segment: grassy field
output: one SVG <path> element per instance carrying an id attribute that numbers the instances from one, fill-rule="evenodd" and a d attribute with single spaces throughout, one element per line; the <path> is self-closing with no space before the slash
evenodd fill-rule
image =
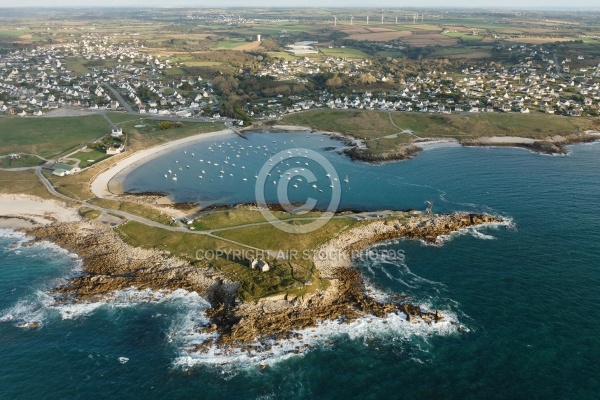
<path id="1" fill-rule="evenodd" d="M 103 135 L 110 133 L 110 126 L 100 115 L 81 117 L 47 118 L 23 118 L 19 117 L 9 118 L 0 118 L 0 155 L 15 153 L 23 153 L 36 154 L 46 158 L 53 157 L 71 150 Z"/>
<path id="2" fill-rule="evenodd" d="M 498 136 L 514 136 L 530 138 L 539 138 L 556 135 L 566 135 L 576 133 L 587 127 L 588 123 L 591 129 L 593 123 L 593 119 L 572 118 L 541 114 L 512 114 L 496 113 L 474 114 L 431 115 L 415 113 L 393 113 L 395 124 L 403 128 L 412 130 L 421 137 L 449 137 L 459 139 Z"/>
<path id="3" fill-rule="evenodd" d="M 176 128 L 165 130 L 161 130 L 157 128 L 157 121 L 151 120 L 144 120 L 140 122 L 139 118 L 135 118 L 131 121 L 122 123 L 121 126 L 127 135 L 127 148 L 131 151 L 135 151 L 158 145 L 165 142 L 203 133 L 225 129 L 222 124 L 214 123 L 186 123 L 180 128 Z M 95 197 L 89 190 L 89 182 L 98 172 L 130 154 L 128 151 L 127 153 L 111 157 L 93 165 L 88 169 L 78 174 L 61 177 L 49 176 L 49 178 L 55 186 L 59 192 L 80 200 L 88 200 Z M 144 128 L 134 128 L 140 124 L 145 124 Z M 119 114 L 124 117 L 131 117 L 125 114 Z M 108 206 L 118 207 L 117 204 Z M 112 112 L 110 117 L 113 118 Z"/>
<path id="4" fill-rule="evenodd" d="M 220 228 L 233 227 L 246 224 L 255 223 L 266 222 L 265 218 L 259 210 L 237 209 L 235 210 L 230 210 L 214 212 L 203 216 L 197 217 L 191 226 L 198 230 L 208 230 Z M 279 219 L 282 220 L 298 217 L 288 213 L 276 211 L 272 213 Z M 321 215 L 320 213 L 308 213 L 302 215 L 301 218 L 317 217 Z"/>
<path id="5" fill-rule="evenodd" d="M 391 123 L 389 113 L 374 111 L 334 110 L 317 110 L 284 117 L 281 124 L 309 126 L 314 129 L 338 132 L 365 140 L 368 150 L 375 155 L 395 150 L 411 142 L 414 137 L 405 133 L 397 134 L 402 130 L 412 130 L 418 137 L 429 138 L 453 138 L 461 140 L 495 136 L 516 136 L 537 139 L 555 135 L 567 135 L 581 132 L 590 129 L 598 130 L 600 123 L 596 118 L 572 118 L 542 114 L 493 113 L 471 114 L 453 114 L 449 115 L 395 112 L 391 114 L 395 126 Z"/>
<path id="6" fill-rule="evenodd" d="M 40 165 L 45 162 L 38 157 L 31 155 L 23 155 L 17 158 L 4 157 L 0 158 L 0 168 L 13 168 L 32 167 Z"/>
<path id="7" fill-rule="evenodd" d="M 81 169 L 89 167 L 89 166 L 107 158 L 111 156 L 102 151 L 94 149 L 85 149 L 69 156 L 69 158 L 74 158 L 80 160 L 79 167 Z"/>
<path id="8" fill-rule="evenodd" d="M 89 73 L 93 72 L 93 68 L 101 69 L 107 67 L 114 67 L 117 65 L 117 61 L 112 59 L 102 60 L 102 65 L 94 67 L 89 67 L 85 65 L 90 61 L 82 57 L 71 57 L 66 60 L 66 66 L 68 70 L 79 76 Z"/>
<path id="9" fill-rule="evenodd" d="M 454 38 L 459 38 L 463 40 L 464 41 L 474 42 L 483 40 L 484 36 L 480 35 L 474 35 L 470 33 L 466 32 L 448 32 L 443 34 L 443 35 Z"/>
<path id="10" fill-rule="evenodd" d="M 288 261 L 281 261 L 271 262 L 271 271 L 267 274 L 249 268 L 249 260 L 238 255 L 249 254 L 247 248 L 235 245 L 217 238 L 203 235 L 174 232 L 148 226 L 131 221 L 119 226 L 116 230 L 124 241 L 134 246 L 168 251 L 169 253 L 196 263 L 199 268 L 211 268 L 224 274 L 230 279 L 241 283 L 238 293 L 243 300 L 254 300 L 270 295 L 281 293 L 290 293 L 297 295 L 314 290 L 320 286 L 312 266 L 300 266 Z M 309 286 L 305 286 L 305 282 L 314 280 L 316 284 Z"/>
<path id="11" fill-rule="evenodd" d="M 15 193 L 31 195 L 49 199 L 57 199 L 52 195 L 50 194 L 46 188 L 41 182 L 33 170 L 21 171 L 0 171 L 0 193 L 5 194 L 15 194 Z"/>
<path id="12" fill-rule="evenodd" d="M 210 48 L 214 50 L 227 49 L 232 49 L 239 46 L 243 45 L 247 43 L 245 39 L 241 38 L 231 38 L 233 39 L 228 39 L 221 41 L 213 46 Z"/>
<path id="13" fill-rule="evenodd" d="M 440 57 L 452 59 L 466 59 L 470 60 L 479 59 L 492 58 L 491 48 L 483 46 L 467 46 L 465 47 L 448 47 L 440 49 L 431 54 L 429 57 Z"/>
<path id="14" fill-rule="evenodd" d="M 127 212 L 151 220 L 167 225 L 171 224 L 171 218 L 165 214 L 150 206 L 148 206 L 135 202 L 120 201 L 105 199 L 97 199 L 90 200 L 89 203 L 105 208 Z"/>
<path id="15" fill-rule="evenodd" d="M 122 123 L 120 126 L 128 136 L 128 146 L 134 150 L 136 150 L 187 137 L 198 134 L 217 131 L 225 129 L 224 125 L 220 123 L 182 123 L 181 127 L 164 130 L 158 129 L 157 125 L 159 121 L 146 119 L 141 122 L 138 120 Z M 135 128 L 136 125 L 144 125 L 144 127 Z"/>
<path id="16" fill-rule="evenodd" d="M 342 230 L 361 222 L 346 218 L 331 219 L 325 226 L 308 234 L 299 234 L 287 233 L 270 224 L 261 225 L 241 228 L 223 231 L 218 233 L 217 236 L 240 242 L 255 247 L 265 250 L 287 251 L 292 250 L 302 251 L 308 249 L 315 249 Z M 300 224 L 308 223 L 307 221 L 297 222 L 292 220 L 292 224 L 302 223 Z"/>
<path id="17" fill-rule="evenodd" d="M 390 121 L 387 113 L 363 111 L 345 110 L 316 110 L 308 112 L 304 112 L 284 117 L 281 121 L 281 124 L 292 125 L 308 126 L 314 129 L 339 132 L 353 136 L 357 138 L 367 138 L 383 136 L 397 133 L 398 129 L 393 126 Z"/>
<path id="18" fill-rule="evenodd" d="M 323 47 L 319 47 L 318 50 L 323 54 L 327 56 L 337 57 L 352 58 L 366 58 L 370 56 L 360 50 L 352 48 L 347 48 L 349 47 L 343 48 L 337 47 L 333 48 Z"/>
<path id="19" fill-rule="evenodd" d="M 124 112 L 107 112 L 106 114 L 109 119 L 114 123 L 116 124 L 120 124 L 124 122 L 138 121 L 142 118 L 131 115 Z"/>
<path id="20" fill-rule="evenodd" d="M 312 262 L 312 251 L 341 230 L 361 222 L 348 219 L 334 219 L 317 231 L 304 235 L 287 234 L 270 225 L 265 225 L 235 229 L 220 232 L 217 236 L 229 239 L 264 250 L 273 249 L 298 252 L 298 256 L 285 259 L 275 259 L 266 257 L 272 269 L 267 275 L 250 269 L 248 255 L 257 254 L 244 246 L 240 246 L 216 238 L 203 235 L 172 232 L 147 226 L 131 221 L 115 229 L 122 238 L 132 245 L 169 251 L 170 253 L 195 262 L 197 254 L 210 255 L 217 251 L 223 252 L 222 256 L 201 260 L 201 266 L 213 268 L 223 273 L 229 278 L 242 283 L 238 292 L 244 300 L 252 300 L 271 295 L 282 293 L 299 295 L 318 289 L 322 284 Z M 253 222 L 256 215 L 242 210 L 237 210 L 225 216 L 223 212 L 212 220 L 216 223 L 223 221 L 235 225 Z M 232 251 L 239 251 L 243 256 L 236 256 Z"/>

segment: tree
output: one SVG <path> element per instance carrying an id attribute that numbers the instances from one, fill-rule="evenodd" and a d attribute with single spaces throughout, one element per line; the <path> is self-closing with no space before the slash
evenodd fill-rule
<path id="1" fill-rule="evenodd" d="M 343 85 L 343 81 L 341 77 L 338 75 L 336 75 L 326 80 L 325 85 L 326 86 L 332 88 L 330 87 L 336 88 L 340 87 Z"/>
<path id="2" fill-rule="evenodd" d="M 364 73 L 359 76 L 359 82 L 362 84 L 372 84 L 376 82 L 376 78 L 370 73 Z"/>

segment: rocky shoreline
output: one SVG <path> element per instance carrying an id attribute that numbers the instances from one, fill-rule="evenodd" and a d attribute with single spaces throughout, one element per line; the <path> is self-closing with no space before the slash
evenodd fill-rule
<path id="1" fill-rule="evenodd" d="M 55 289 L 53 293 L 58 301 L 67 301 L 90 302 L 100 301 L 114 291 L 135 287 L 139 289 L 168 290 L 184 289 L 190 291 L 195 291 L 205 296 L 216 286 L 222 285 L 224 281 L 222 277 L 210 270 L 193 266 L 188 262 L 162 251 L 134 247 L 125 243 L 110 227 L 93 222 L 61 223 L 26 230 L 27 235 L 32 237 L 37 241 L 49 241 L 78 255 L 83 261 L 84 273 L 80 276 L 72 277 L 66 285 Z"/>
<path id="2" fill-rule="evenodd" d="M 367 149 L 360 148 L 355 146 L 345 150 L 344 153 L 353 161 L 361 161 L 371 163 L 379 163 L 391 161 L 397 161 L 410 159 L 422 150 L 421 148 L 415 145 L 408 145 L 396 151 L 377 154 L 370 153 Z"/>
<path id="3" fill-rule="evenodd" d="M 79 255 L 83 261 L 84 274 L 70 278 L 69 282 L 52 292 L 58 302 L 100 302 L 116 291 L 130 288 L 174 291 L 180 289 L 196 292 L 208 299 L 212 307 L 207 311 L 211 321 L 209 325 L 197 328 L 209 332 L 218 332 L 218 337 L 195 349 L 200 352 L 207 346 L 250 348 L 263 339 L 278 340 L 297 336 L 300 329 L 313 327 L 326 320 L 350 321 L 370 315 L 384 317 L 391 313 L 404 313 L 409 322 L 435 323 L 444 320 L 442 313 L 423 310 L 403 296 L 383 303 L 370 296 L 360 273 L 348 267 L 353 253 L 382 241 L 404 237 L 435 243 L 439 237 L 470 227 L 505 222 L 502 218 L 483 214 L 456 213 L 445 215 L 428 215 L 415 212 L 384 220 L 374 220 L 344 232 L 324 244 L 318 251 L 335 252 L 345 256 L 332 259 L 314 258 L 314 264 L 327 284 L 327 288 L 299 297 L 284 294 L 250 303 L 241 303 L 236 294 L 238 284 L 205 266 L 195 265 L 162 251 L 134 247 L 127 244 L 110 228 L 93 222 L 59 223 L 27 230 L 28 235 L 39 241 L 50 241 Z"/>
<path id="4" fill-rule="evenodd" d="M 294 132 L 323 134 L 340 141 L 345 147 L 341 152 L 346 155 L 352 160 L 373 163 L 380 163 L 392 161 L 398 161 L 410 159 L 424 149 L 419 146 L 419 142 L 414 142 L 393 151 L 376 154 L 369 152 L 363 142 L 338 132 L 320 131 L 313 130 L 312 128 L 300 126 L 275 125 L 260 128 L 268 132 Z M 523 141 L 508 142 L 488 140 L 492 138 L 461 139 L 458 144 L 469 147 L 514 147 L 523 148 L 537 154 L 559 155 L 568 153 L 566 146 L 574 144 L 594 142 L 600 139 L 600 133 L 593 131 L 588 131 L 562 136 L 555 136 L 537 140 L 538 139 L 515 138 Z M 431 137 L 423 142 L 439 140 Z M 256 127 L 245 128 L 249 131 L 256 130 Z"/>
<path id="5" fill-rule="evenodd" d="M 585 132 L 584 133 L 572 134 L 573 135 L 552 137 L 545 140 L 539 140 L 528 143 L 510 143 L 512 142 L 501 143 L 497 142 L 493 143 L 488 143 L 484 141 L 467 139 L 461 141 L 462 146 L 479 147 L 516 147 L 528 150 L 534 153 L 550 155 L 561 155 L 568 154 L 568 150 L 565 146 L 582 143 L 590 143 L 599 140 L 599 136 Z"/>
<path id="6" fill-rule="evenodd" d="M 224 302 L 220 304 L 210 303 L 214 306 L 209 313 L 213 324 L 207 329 L 219 331 L 218 345 L 249 347 L 258 339 L 278 340 L 294 337 L 301 329 L 313 327 L 326 320 L 349 321 L 370 315 L 383 318 L 391 313 L 404 313 L 409 322 L 421 322 L 429 324 L 442 321 L 444 317 L 440 311 L 431 312 L 422 309 L 402 296 L 395 301 L 381 302 L 369 295 L 362 277 L 359 272 L 348 267 L 354 254 L 382 241 L 404 237 L 423 240 L 430 243 L 437 243 L 440 236 L 450 234 L 465 228 L 507 222 L 502 218 L 485 214 L 454 213 L 447 215 L 428 215 L 416 214 L 411 217 L 376 221 L 354 228 L 339 235 L 322 246 L 317 253 L 336 254 L 336 257 L 328 258 L 315 257 L 313 261 L 322 278 L 329 282 L 329 287 L 312 294 L 299 297 L 283 295 L 261 300 L 254 304 L 250 303 L 238 305 Z"/>

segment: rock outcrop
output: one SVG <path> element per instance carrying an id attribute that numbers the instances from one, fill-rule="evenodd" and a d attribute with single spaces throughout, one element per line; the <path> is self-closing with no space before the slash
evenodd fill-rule
<path id="1" fill-rule="evenodd" d="M 503 218 L 482 214 L 455 213 L 447 215 L 426 215 L 422 214 L 394 219 L 378 220 L 345 231 L 325 244 L 319 249 L 325 254 L 337 254 L 330 258 L 315 257 L 314 263 L 323 278 L 329 281 L 329 288 L 301 297 L 283 296 L 235 306 L 224 304 L 216 305 L 210 313 L 215 329 L 220 332 L 219 341 L 221 345 L 247 346 L 258 338 L 271 339 L 280 339 L 292 337 L 297 330 L 315 326 L 320 322 L 327 320 L 339 320 L 348 321 L 368 315 L 384 317 L 391 313 L 404 313 L 409 322 L 437 323 L 445 319 L 440 311 L 428 312 L 407 301 L 407 297 L 400 297 L 399 301 L 380 302 L 369 296 L 362 278 L 359 272 L 347 267 L 352 254 L 379 242 L 402 237 L 419 239 L 435 244 L 441 235 L 447 235 L 465 228 L 486 224 L 504 222 Z"/>
<path id="2" fill-rule="evenodd" d="M 93 222 L 87 223 L 62 223 L 28 230 L 27 234 L 38 240 L 50 241 L 77 254 L 83 261 L 84 274 L 72 278 L 67 285 L 56 289 L 55 294 L 67 298 L 73 298 L 77 301 L 90 301 L 99 300 L 114 291 L 134 287 L 141 289 L 150 288 L 156 290 L 165 289 L 169 290 L 184 289 L 207 295 L 219 277 L 210 270 L 191 266 L 187 261 L 171 256 L 165 252 L 131 246 L 123 242 L 119 236 L 109 227 Z"/>
<path id="3" fill-rule="evenodd" d="M 398 217 L 369 221 L 342 232 L 319 248 L 327 254 L 345 255 L 331 258 L 314 257 L 313 263 L 327 283 L 326 288 L 301 297 L 284 294 L 275 297 L 262 299 L 255 303 L 241 303 L 236 295 L 237 285 L 207 268 L 201 268 L 161 251 L 137 248 L 124 243 L 112 229 L 93 222 L 56 224 L 29 230 L 28 234 L 39 240 L 48 240 L 77 253 L 83 260 L 85 273 L 70 280 L 68 284 L 55 290 L 58 300 L 71 301 L 97 301 L 117 290 L 135 287 L 140 289 L 169 290 L 184 289 L 197 292 L 208 299 L 212 307 L 208 312 L 211 322 L 204 330 L 218 332 L 218 344 L 222 346 L 250 347 L 260 339 L 282 339 L 294 336 L 298 330 L 315 326 L 326 319 L 348 321 L 368 315 L 384 317 L 392 313 L 404 313 L 409 322 L 419 321 L 431 324 L 445 319 L 441 312 L 426 312 L 403 296 L 387 302 L 378 301 L 369 295 L 360 273 L 348 267 L 352 254 L 358 250 L 363 250 L 377 242 L 403 237 L 419 239 L 435 244 L 439 237 L 469 227 L 485 224 L 503 222 L 501 218 L 483 214 L 456 213 L 447 215 L 404 214 Z"/>

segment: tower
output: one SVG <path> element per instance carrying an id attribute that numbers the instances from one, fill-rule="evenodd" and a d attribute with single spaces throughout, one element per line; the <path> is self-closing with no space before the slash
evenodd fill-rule
<path id="1" fill-rule="evenodd" d="M 261 35 L 259 35 L 261 34 L 257 35 L 257 41 L 260 42 L 261 42 Z"/>

